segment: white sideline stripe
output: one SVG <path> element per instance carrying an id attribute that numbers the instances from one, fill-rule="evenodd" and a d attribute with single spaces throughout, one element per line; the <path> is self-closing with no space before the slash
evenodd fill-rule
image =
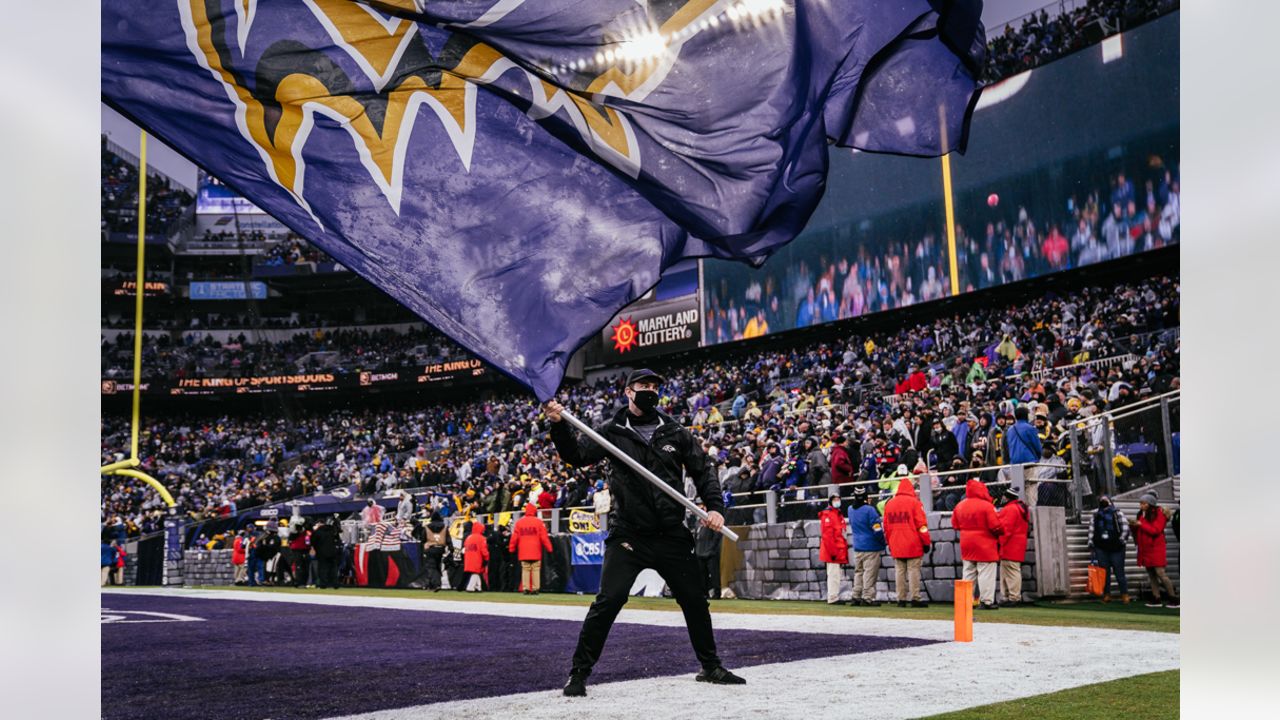
<path id="1" fill-rule="evenodd" d="M 973 643 L 951 643 L 733 669 L 748 681 L 747 686 L 711 686 L 693 682 L 693 674 L 590 685 L 588 698 L 565 698 L 556 690 L 432 704 L 347 716 L 344 720 L 433 720 L 444 717 L 556 720 L 587 713 L 593 720 L 642 716 L 696 720 L 720 714 L 708 708 L 729 709 L 738 717 L 772 718 L 784 713 L 778 704 L 785 697 L 786 707 L 835 717 L 912 718 L 1047 693 L 1088 684 L 1180 667 L 1178 634 L 1086 628 L 977 623 Z M 576 620 L 585 615 L 586 607 L 323 595 L 278 595 L 246 591 L 154 590 L 103 591 L 108 594 L 283 602 Z M 715 627 L 802 632 L 881 634 L 948 640 L 952 630 L 950 621 L 716 613 Z M 657 625 L 683 625 L 679 612 L 624 610 L 618 621 Z"/>
<path id="2" fill-rule="evenodd" d="M 102 594 L 143 595 L 197 599 L 273 602 L 393 609 L 579 621 L 585 617 L 588 607 L 475 601 L 455 601 L 424 598 L 316 594 L 310 595 L 224 590 L 164 589 L 116 589 L 104 590 Z M 845 618 L 805 615 L 766 615 L 712 612 L 716 628 L 845 634 L 890 635 L 950 641 L 954 625 L 949 621 L 849 617 Z M 617 622 L 664 626 L 684 626 L 683 617 L 673 605 L 671 611 L 626 609 L 619 615 Z"/>

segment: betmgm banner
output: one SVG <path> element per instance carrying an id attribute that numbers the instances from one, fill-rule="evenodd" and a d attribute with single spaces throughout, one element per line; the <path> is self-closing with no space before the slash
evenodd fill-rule
<path id="1" fill-rule="evenodd" d="M 698 293 L 698 265 L 691 261 L 684 267 L 668 271 L 656 286 L 617 315 L 601 330 L 587 359 L 589 365 L 610 365 L 626 363 L 663 354 L 694 349 L 700 345 L 702 333 L 701 304 Z"/>

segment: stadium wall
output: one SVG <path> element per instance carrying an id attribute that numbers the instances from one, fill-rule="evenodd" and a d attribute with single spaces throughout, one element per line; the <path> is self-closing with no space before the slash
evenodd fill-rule
<path id="1" fill-rule="evenodd" d="M 229 586 L 233 584 L 234 576 L 234 568 L 231 561 L 232 549 L 223 549 L 219 550 L 186 550 L 183 555 L 182 582 L 185 587 L 200 586 Z"/>
<path id="2" fill-rule="evenodd" d="M 825 565 L 819 561 L 820 526 L 818 519 L 768 525 L 762 524 L 739 528 L 742 558 L 735 569 L 729 587 L 739 599 L 826 600 Z M 928 524 L 933 546 L 922 562 L 922 588 L 930 602 L 950 602 L 953 598 L 954 581 L 963 576 L 957 531 L 951 528 L 950 513 L 929 513 Z M 886 552 L 882 555 L 875 596 L 881 601 L 894 601 L 898 598 L 893 590 L 894 559 Z M 1037 598 L 1035 575 L 1036 553 L 1035 540 L 1031 537 L 1022 570 L 1024 595 L 1028 600 Z M 852 598 L 852 570 L 845 571 L 840 590 L 840 600 L 846 601 Z"/>

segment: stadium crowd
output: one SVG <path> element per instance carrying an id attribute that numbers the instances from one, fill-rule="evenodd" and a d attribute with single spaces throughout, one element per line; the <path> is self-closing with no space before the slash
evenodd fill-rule
<path id="1" fill-rule="evenodd" d="M 459 349 L 436 331 L 418 323 L 402 331 L 390 329 L 334 329 L 314 328 L 301 330 L 284 341 L 252 341 L 253 331 L 241 332 L 226 342 L 217 341 L 211 334 L 194 331 L 173 335 L 143 335 L 143 378 L 243 377 L 315 371 L 322 371 L 344 374 L 410 367 L 460 353 Z M 112 379 L 132 376 L 133 334 L 124 331 L 111 340 L 102 339 L 102 377 Z"/>
<path id="2" fill-rule="evenodd" d="M 200 312 L 184 306 L 162 308 L 144 319 L 146 330 L 192 331 L 208 330 L 299 329 L 334 328 L 378 324 L 415 324 L 421 332 L 426 332 L 429 328 L 409 311 L 399 305 L 362 305 L 357 316 L 350 307 L 337 306 L 329 308 L 324 312 L 291 311 L 287 314 L 251 314 L 244 312 Z M 113 329 L 133 329 L 136 321 L 132 315 L 103 316 L 101 327 Z M 133 279 L 134 273 L 120 273 L 115 276 L 124 279 Z M 446 343 L 445 336 L 436 334 Z M 149 271 L 148 280 L 153 279 Z M 162 274 L 161 279 L 169 279 Z"/>
<path id="3" fill-rule="evenodd" d="M 1016 21 L 1005 24 L 1003 31 L 989 33 L 987 64 L 983 74 L 983 81 L 993 82 L 1042 65 L 1083 48 L 1104 38 L 1127 30 L 1178 9 L 1180 4 L 1177 0 L 1078 0 L 1074 2 L 1053 3 L 1023 17 L 1020 23 Z M 1058 11 L 1051 17 L 1050 10 Z"/>
<path id="4" fill-rule="evenodd" d="M 1018 407 L 1028 408 L 1050 462 L 1068 474 L 1064 430 L 1073 422 L 1178 388 L 1179 283 L 1176 278 L 1160 277 L 1132 284 L 1090 289 L 911 326 L 891 335 L 853 336 L 791 349 L 750 352 L 665 369 L 661 406 L 696 432 L 715 461 L 723 488 L 743 505 L 746 494 L 777 486 L 788 500 L 798 500 L 803 487 L 862 478 L 890 482 L 903 474 L 991 466 L 1011 459 L 1002 438 Z M 444 512 L 474 514 L 522 508 L 531 499 L 541 508 L 588 506 L 605 479 L 597 470 L 583 471 L 562 464 L 548 438 L 542 408 L 527 395 L 510 393 L 486 400 L 396 410 L 352 409 L 284 416 L 177 416 L 149 419 L 140 434 L 141 467 L 171 489 L 181 513 L 196 518 L 221 517 L 252 506 L 339 485 L 357 484 L 364 493 L 410 487 L 434 487 L 433 505 Z M 130 479 L 103 477 L 102 520 L 133 534 L 155 529 L 164 511 L 156 494 Z M 616 407 L 621 392 L 617 380 L 564 388 L 559 399 L 589 421 L 599 422 Z M 103 417 L 102 463 L 117 461 L 128 441 L 128 417 Z M 1074 366 L 1031 378 L 1026 372 L 1126 354 L 1134 358 L 1102 369 Z M 841 445 L 849 467 L 837 474 L 832 469 L 834 448 Z M 962 490 L 965 476 L 957 474 L 943 490 Z M 733 508 L 735 522 L 752 519 L 754 512 Z M 817 508 L 798 503 L 791 512 L 810 513 Z"/>
<path id="5" fill-rule="evenodd" d="M 101 208 L 102 228 L 104 232 L 137 233 L 138 168 L 136 164 L 118 155 L 109 148 L 106 136 L 101 137 Z M 147 233 L 155 235 L 167 235 L 178 220 L 194 214 L 194 195 L 174 183 L 167 177 L 159 173 L 153 173 L 148 176 L 147 199 Z"/>
<path id="6" fill-rule="evenodd" d="M 811 242 L 812 247 L 857 247 L 855 254 L 836 257 L 817 250 L 789 264 L 774 263 L 740 282 L 708 280 L 706 320 L 708 341 L 717 342 L 752 338 L 772 332 L 823 323 L 934 300 L 950 295 L 949 259 L 941 232 L 925 232 L 915 241 L 857 242 L 851 224 L 831 231 L 831 243 Z M 1114 259 L 1177 243 L 1180 235 L 1180 186 L 1174 169 L 1146 157 L 1147 164 L 1136 175 L 1122 171 L 1098 180 L 1099 189 L 1062 199 L 1063 212 L 1043 209 L 1040 217 L 1020 206 L 1007 218 L 1001 209 L 985 209 L 988 220 L 978 234 L 962 223 L 956 226 L 959 287 L 966 292 Z M 796 240 L 796 253 L 802 253 L 811 239 Z"/>

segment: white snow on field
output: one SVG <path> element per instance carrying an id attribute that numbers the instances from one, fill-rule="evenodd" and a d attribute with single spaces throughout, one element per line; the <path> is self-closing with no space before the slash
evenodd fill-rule
<path id="1" fill-rule="evenodd" d="M 1083 628 L 976 623 L 973 643 L 951 643 L 732 669 L 748 681 L 746 686 L 713 686 L 695 682 L 691 675 L 588 685 L 588 698 L 565 698 L 556 690 L 418 706 L 350 716 L 347 720 L 431 720 L 446 717 L 558 720 L 579 715 L 595 719 L 647 717 L 701 720 L 708 717 L 771 718 L 797 714 L 888 719 L 918 717 L 1061 690 L 1077 686 L 1179 667 L 1179 638 L 1177 634 Z M 586 606 L 554 606 L 389 597 L 278 594 L 249 592 L 147 589 L 123 592 L 194 598 L 303 603 L 578 620 L 586 614 Z M 951 640 L 953 628 L 951 621 L 716 613 L 713 618 L 717 628 L 898 636 Z M 658 625 L 683 625 L 679 612 L 624 610 L 618 622 Z"/>

